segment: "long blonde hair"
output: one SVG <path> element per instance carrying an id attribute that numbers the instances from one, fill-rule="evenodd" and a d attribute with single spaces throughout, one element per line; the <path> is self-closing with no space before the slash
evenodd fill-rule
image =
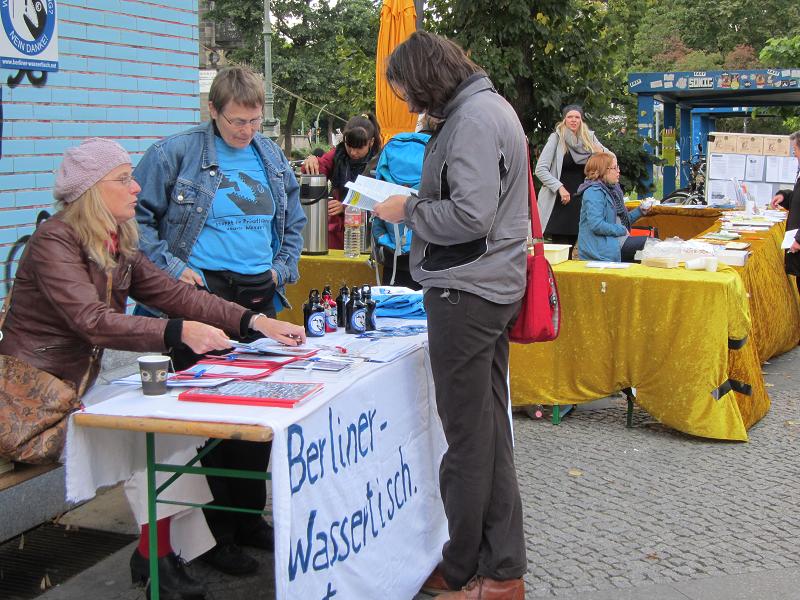
<path id="1" fill-rule="evenodd" d="M 138 252 L 138 226 L 134 218 L 122 224 L 118 225 L 103 201 L 98 185 L 94 185 L 72 203 L 60 203 L 59 207 L 65 223 L 69 224 L 76 232 L 81 243 L 91 258 L 106 271 L 113 269 L 117 263 L 109 248 L 108 243 L 111 232 L 115 232 L 118 237 L 117 244 L 119 253 L 130 258 Z"/>
<path id="2" fill-rule="evenodd" d="M 593 142 L 593 135 L 591 131 L 583 120 L 582 120 L 576 136 L 583 144 L 587 151 L 594 152 L 603 151 L 600 147 Z M 566 152 L 565 132 L 569 130 L 566 124 L 566 117 L 556 125 L 556 131 L 561 141 L 562 149 Z"/>

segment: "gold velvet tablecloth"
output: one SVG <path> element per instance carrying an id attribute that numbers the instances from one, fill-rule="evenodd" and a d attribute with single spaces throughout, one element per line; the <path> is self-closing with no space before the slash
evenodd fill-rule
<path id="1" fill-rule="evenodd" d="M 309 291 L 315 288 L 322 292 L 325 285 L 330 285 L 335 298 L 340 287 L 345 284 L 351 287 L 364 284 L 375 285 L 376 279 L 375 269 L 371 265 L 369 261 L 369 255 L 363 254 L 357 258 L 345 258 L 342 250 L 330 250 L 328 255 L 302 255 L 299 264 L 300 280 L 295 284 L 286 287 L 287 296 L 293 308 L 281 312 L 280 319 L 303 325 L 302 305 L 307 301 Z"/>
<path id="2" fill-rule="evenodd" d="M 688 208 L 678 205 L 658 205 L 653 207 L 649 214 L 636 221 L 635 226 L 651 226 L 657 228 L 659 239 L 666 239 L 672 237 L 678 237 L 684 240 L 691 239 L 714 224 L 722 213 L 719 209 L 706 207 L 702 208 Z M 637 207 L 640 203 L 634 202 L 625 204 L 630 209 Z"/>
<path id="3" fill-rule="evenodd" d="M 764 386 L 761 371 L 762 363 L 797 346 L 800 335 L 800 301 L 794 279 L 785 275 L 783 253 L 780 246 L 785 230 L 785 223 L 778 223 L 767 232 L 751 233 L 742 233 L 743 240 L 751 243 L 751 255 L 744 267 L 735 267 L 749 296 L 752 319 L 752 329 L 749 342 L 740 350 L 730 352 L 729 369 L 731 378 L 747 382 L 753 385 L 754 394 L 760 394 Z M 754 423 L 760 418 L 760 403 L 739 402 L 744 421 Z M 720 229 L 717 223 L 711 230 Z"/>
<path id="4" fill-rule="evenodd" d="M 716 400 L 711 393 L 730 378 L 728 339 L 737 340 L 749 335 L 751 328 L 747 297 L 739 274 L 724 265 L 717 273 L 679 269 L 660 269 L 635 265 L 625 269 L 589 269 L 583 261 L 568 261 L 554 267 L 561 297 L 562 327 L 559 338 L 552 342 L 527 345 L 512 345 L 510 363 L 512 401 L 515 406 L 537 404 L 574 404 L 588 402 L 629 387 L 636 388 L 637 403 L 660 422 L 678 430 L 702 437 L 747 441 L 747 429 L 764 415 L 770 407 L 753 344 L 746 343 L 739 351 L 742 364 L 758 372 L 754 381 L 744 381 L 754 387 L 751 397 L 728 392 Z"/>
<path id="5" fill-rule="evenodd" d="M 794 278 L 786 276 L 784 269 L 784 252 L 780 247 L 785 231 L 785 223 L 774 224 L 767 232 L 741 232 L 741 241 L 749 241 L 751 255 L 744 267 L 735 267 L 742 279 L 750 300 L 750 306 L 753 324 L 752 339 L 757 350 L 757 355 L 760 363 L 794 348 L 800 339 L 800 300 Z M 717 223 L 708 230 L 716 232 L 721 226 Z"/>

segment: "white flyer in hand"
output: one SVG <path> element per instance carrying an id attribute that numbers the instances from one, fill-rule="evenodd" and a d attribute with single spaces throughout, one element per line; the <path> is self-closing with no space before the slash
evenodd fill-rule
<path id="1" fill-rule="evenodd" d="M 347 182 L 345 185 L 349 190 L 342 202 L 343 204 L 353 206 L 363 210 L 373 210 L 376 204 L 385 201 L 390 195 L 403 195 L 408 196 L 413 194 L 414 190 L 408 187 L 359 175 L 354 182 Z"/>
<path id="2" fill-rule="evenodd" d="M 785 232 L 785 235 L 781 247 L 783 249 L 789 249 L 792 245 L 795 240 L 795 237 L 799 229 L 794 229 Z"/>

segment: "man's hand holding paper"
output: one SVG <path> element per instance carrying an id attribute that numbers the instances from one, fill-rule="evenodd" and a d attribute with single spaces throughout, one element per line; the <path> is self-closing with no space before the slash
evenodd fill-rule
<path id="1" fill-rule="evenodd" d="M 408 195 L 398 195 L 388 196 L 383 202 L 376 205 L 373 210 L 374 214 L 378 217 L 390 223 L 400 223 L 404 221 L 404 206 L 409 197 Z"/>
<path id="2" fill-rule="evenodd" d="M 403 221 L 403 212 L 402 205 L 409 196 L 414 192 L 411 188 L 388 182 L 358 175 L 357 180 L 344 184 L 349 190 L 342 203 L 346 205 L 351 205 L 363 210 L 375 211 L 376 216 L 393 223 L 397 223 Z M 403 198 L 399 211 L 399 216 L 393 220 L 376 211 L 376 207 L 381 204 L 386 205 L 387 201 L 396 197 Z"/>

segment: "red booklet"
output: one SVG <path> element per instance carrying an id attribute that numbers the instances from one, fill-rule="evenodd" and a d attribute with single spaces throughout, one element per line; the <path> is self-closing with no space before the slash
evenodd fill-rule
<path id="1" fill-rule="evenodd" d="M 206 402 L 226 404 L 238 404 L 260 406 L 283 407 L 290 408 L 305 400 L 322 389 L 324 384 L 318 383 L 283 382 L 265 381 L 232 381 L 213 388 L 192 388 L 179 394 L 178 399 L 183 401 Z"/>

